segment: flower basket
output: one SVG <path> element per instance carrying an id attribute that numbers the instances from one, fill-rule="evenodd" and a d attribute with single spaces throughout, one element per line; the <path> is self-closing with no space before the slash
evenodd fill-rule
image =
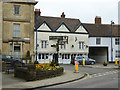
<path id="1" fill-rule="evenodd" d="M 105 62 L 104 61 L 103 66 L 107 66 L 107 64 L 109 63 Z"/>

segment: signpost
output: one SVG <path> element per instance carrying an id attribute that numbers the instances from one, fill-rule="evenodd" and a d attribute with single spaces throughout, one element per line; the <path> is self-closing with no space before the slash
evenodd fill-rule
<path id="1" fill-rule="evenodd" d="M 59 42 L 61 41 L 62 42 L 63 41 L 68 43 L 68 36 L 49 36 L 49 40 L 57 40 L 57 43 L 52 45 L 51 46 L 51 47 L 55 47 L 57 52 L 57 57 L 55 61 L 55 63 L 58 63 L 59 51 L 59 45 L 65 45 Z"/>

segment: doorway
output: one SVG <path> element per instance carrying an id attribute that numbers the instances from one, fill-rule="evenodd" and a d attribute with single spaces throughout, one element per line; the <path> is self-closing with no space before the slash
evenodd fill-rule
<path id="1" fill-rule="evenodd" d="M 15 45 L 14 48 L 14 57 L 16 58 L 20 58 L 21 56 L 20 49 L 20 45 Z"/>

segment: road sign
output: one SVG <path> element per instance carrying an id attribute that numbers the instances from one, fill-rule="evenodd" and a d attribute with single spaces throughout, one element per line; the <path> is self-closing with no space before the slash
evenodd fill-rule
<path id="1" fill-rule="evenodd" d="M 57 45 L 53 45 L 55 44 L 51 45 L 51 47 L 53 47 L 57 48 Z"/>

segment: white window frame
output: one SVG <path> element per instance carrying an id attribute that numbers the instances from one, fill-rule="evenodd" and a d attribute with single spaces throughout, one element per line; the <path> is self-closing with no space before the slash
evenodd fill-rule
<path id="1" fill-rule="evenodd" d="M 85 47 L 84 48 L 85 43 L 83 41 L 79 41 L 79 49 L 84 49 Z"/>
<path id="2" fill-rule="evenodd" d="M 96 45 L 100 45 L 101 43 L 101 38 L 96 38 Z"/>
<path id="3" fill-rule="evenodd" d="M 65 45 L 60 45 L 61 49 L 66 49 L 66 42 L 62 42 L 60 43 Z"/>
<path id="4" fill-rule="evenodd" d="M 47 48 L 47 41 L 43 40 L 41 40 L 41 48 Z"/>
<path id="5" fill-rule="evenodd" d="M 115 45 L 120 45 L 120 37 L 116 37 L 118 38 L 115 38 Z"/>
<path id="6" fill-rule="evenodd" d="M 116 56 L 116 58 L 120 58 L 120 50 L 116 50 L 115 58 Z"/>
<path id="7" fill-rule="evenodd" d="M 20 37 L 20 24 L 18 24 L 14 23 L 13 26 L 13 37 Z"/>

